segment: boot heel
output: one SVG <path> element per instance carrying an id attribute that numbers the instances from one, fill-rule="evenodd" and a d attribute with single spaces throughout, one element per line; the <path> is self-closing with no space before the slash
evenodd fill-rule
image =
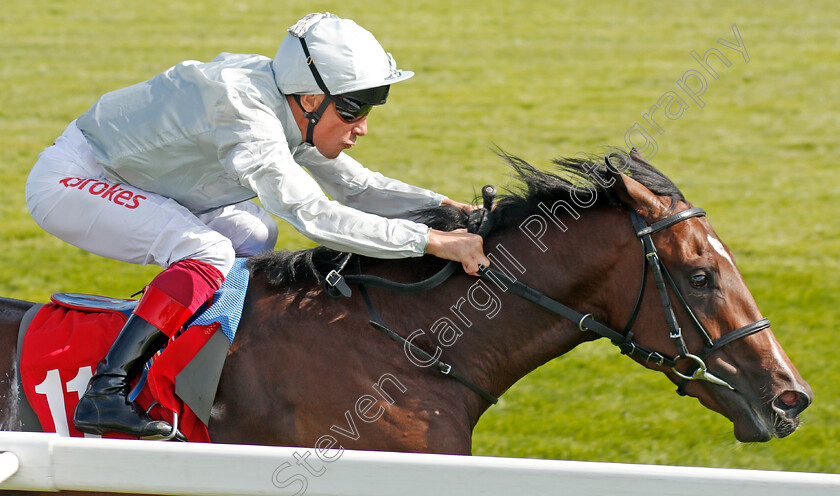
<path id="1" fill-rule="evenodd" d="M 74 425 L 76 429 L 84 433 L 101 435 L 104 433 L 100 427 L 101 422 L 100 417 L 99 410 L 94 402 L 88 400 L 85 395 L 78 402 L 74 411 Z"/>

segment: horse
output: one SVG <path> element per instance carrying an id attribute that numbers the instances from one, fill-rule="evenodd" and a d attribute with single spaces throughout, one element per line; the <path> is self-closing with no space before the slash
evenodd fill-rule
<path id="1" fill-rule="evenodd" d="M 812 392 L 778 342 L 735 265 L 733 254 L 719 239 L 702 210 L 689 203 L 673 182 L 634 151 L 602 162 L 589 157 L 556 159 L 554 171 L 543 171 L 500 151 L 516 180 L 492 207 L 483 211 L 492 224 L 484 242 L 491 263 L 478 278 L 458 270 L 424 292 L 396 292 L 373 285 L 351 285 L 353 295 L 336 299 L 324 281 L 343 274 L 349 282 L 356 273 L 408 286 L 436 275 L 447 262 L 428 256 L 417 259 L 383 260 L 345 255 L 323 247 L 293 252 L 272 252 L 249 259 L 251 275 L 238 334 L 227 356 L 208 429 L 214 442 L 314 448 L 322 463 L 336 458 L 343 448 L 470 455 L 473 429 L 494 400 L 532 370 L 582 344 L 605 336 L 641 366 L 664 374 L 684 393 L 729 419 L 739 442 L 761 442 L 790 435 L 798 428 L 800 413 L 812 402 Z M 0 308 L 0 388 L 0 426 L 15 429 L 16 396 L 10 392 L 18 324 L 31 303 L 2 298 Z M 424 211 L 417 217 L 434 229 L 467 229 L 469 214 L 448 206 Z"/>

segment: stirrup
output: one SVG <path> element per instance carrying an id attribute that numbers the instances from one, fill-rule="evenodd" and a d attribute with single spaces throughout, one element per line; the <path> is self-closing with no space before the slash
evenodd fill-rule
<path id="1" fill-rule="evenodd" d="M 175 439 L 178 433 L 179 421 L 179 416 L 178 412 L 172 410 L 173 416 L 172 428 L 169 434 L 165 436 L 154 435 L 152 436 L 141 436 L 142 440 L 169 441 Z"/>

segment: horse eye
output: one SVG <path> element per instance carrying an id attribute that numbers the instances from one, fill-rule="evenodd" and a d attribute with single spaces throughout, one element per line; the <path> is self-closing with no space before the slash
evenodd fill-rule
<path id="1" fill-rule="evenodd" d="M 690 281 L 692 286 L 699 288 L 708 286 L 709 282 L 708 277 L 705 273 L 698 273 L 690 277 Z"/>

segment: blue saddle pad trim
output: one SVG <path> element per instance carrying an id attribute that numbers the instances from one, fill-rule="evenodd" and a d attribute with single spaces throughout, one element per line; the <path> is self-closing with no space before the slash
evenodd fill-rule
<path id="1" fill-rule="evenodd" d="M 220 322 L 222 331 L 232 344 L 241 318 L 246 294 L 250 277 L 250 272 L 246 265 L 247 258 L 237 258 L 234 263 L 223 284 L 213 297 L 212 304 L 205 310 L 200 310 L 187 325 L 209 325 L 216 322 Z"/>

